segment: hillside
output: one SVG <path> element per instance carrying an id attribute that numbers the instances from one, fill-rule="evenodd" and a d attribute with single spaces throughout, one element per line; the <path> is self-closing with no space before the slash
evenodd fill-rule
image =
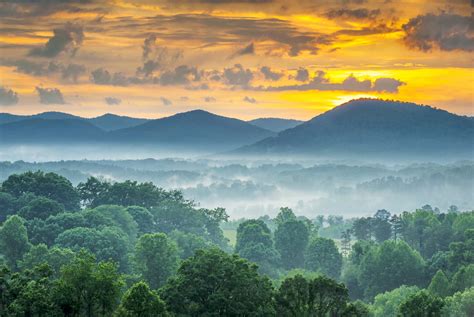
<path id="1" fill-rule="evenodd" d="M 304 122 L 304 121 L 290 119 L 274 118 L 258 118 L 247 122 L 264 129 L 266 129 L 277 133 L 288 129 L 293 128 L 300 124 Z"/>
<path id="2" fill-rule="evenodd" d="M 253 143 L 273 135 L 273 132 L 257 127 L 241 120 L 220 116 L 201 110 L 195 110 L 156 120 L 152 120 L 138 126 L 110 132 L 107 140 L 118 142 L 128 142 L 148 144 L 158 144 L 170 146 L 198 148 L 202 149 L 206 148 L 227 149 Z"/>
<path id="3" fill-rule="evenodd" d="M 328 156 L 350 155 L 363 156 L 367 154 L 378 156 L 393 155 L 410 156 L 439 155 L 448 156 L 452 153 L 464 157 L 473 155 L 474 122 L 471 118 L 457 115 L 435 108 L 408 103 L 370 99 L 360 99 L 348 102 L 316 117 L 292 129 L 286 130 L 274 137 L 268 138 L 257 143 L 237 150 L 238 154 L 273 154 L 292 153 Z"/>
<path id="4" fill-rule="evenodd" d="M 130 117 L 126 116 L 120 116 L 108 113 L 107 114 L 86 120 L 91 123 L 100 128 L 106 131 L 110 131 L 115 130 L 132 127 L 142 124 L 148 121 L 147 119 L 135 118 Z"/>
<path id="5" fill-rule="evenodd" d="M 83 120 L 71 119 L 47 119 L 33 118 L 0 125 L 0 141 L 5 144 L 21 143 L 34 144 L 67 143 L 100 141 L 105 135 L 104 131 L 97 127 Z"/>

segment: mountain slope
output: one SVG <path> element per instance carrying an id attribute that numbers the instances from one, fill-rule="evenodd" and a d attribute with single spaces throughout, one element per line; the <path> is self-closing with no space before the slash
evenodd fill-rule
<path id="1" fill-rule="evenodd" d="M 247 122 L 264 129 L 272 131 L 277 133 L 283 131 L 287 129 L 293 128 L 300 124 L 304 122 L 304 121 L 290 119 L 272 118 L 259 118 Z"/>
<path id="2" fill-rule="evenodd" d="M 132 127 L 142 124 L 150 120 L 145 119 L 135 118 L 124 116 L 120 116 L 108 113 L 101 116 L 89 119 L 85 119 L 89 122 L 102 129 L 106 131 L 110 131 L 115 130 Z"/>
<path id="3" fill-rule="evenodd" d="M 150 121 L 138 126 L 114 131 L 110 132 L 108 140 L 119 142 L 128 142 L 150 144 L 157 144 L 181 147 L 187 147 L 203 149 L 209 148 L 222 149 L 230 149 L 234 147 L 250 144 L 274 135 L 273 132 L 260 128 L 243 121 L 216 115 L 202 110 L 195 110 L 160 119 Z"/>
<path id="4" fill-rule="evenodd" d="M 375 155 L 379 156 L 390 155 L 422 155 L 429 156 L 437 154 L 444 155 L 451 151 L 453 155 L 461 153 L 465 156 L 473 154 L 474 138 L 474 121 L 467 117 L 460 116 L 441 110 L 416 104 L 368 99 L 359 99 L 346 103 L 316 117 L 292 129 L 286 130 L 271 138 L 266 139 L 235 151 L 242 154 L 271 154 L 292 153 L 326 155 L 353 155 L 364 156 Z"/>
<path id="5" fill-rule="evenodd" d="M 29 118 L 29 116 L 16 115 L 7 113 L 0 113 L 0 125 L 3 124 L 19 121 Z"/>
<path id="6" fill-rule="evenodd" d="M 61 143 L 64 142 L 69 144 L 76 142 L 97 142 L 102 140 L 105 135 L 103 130 L 83 120 L 71 119 L 50 119 L 32 118 L 0 125 L 0 139 L 1 143 L 8 144 L 16 143 L 39 144 Z"/>

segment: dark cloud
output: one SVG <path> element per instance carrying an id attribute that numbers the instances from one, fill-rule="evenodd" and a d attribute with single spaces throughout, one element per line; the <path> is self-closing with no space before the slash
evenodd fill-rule
<path id="1" fill-rule="evenodd" d="M 164 40 L 172 40 L 201 41 L 208 45 L 225 44 L 238 44 L 249 42 L 256 45 L 258 41 L 269 41 L 279 46 L 279 50 L 283 46 L 289 56 L 296 56 L 304 52 L 308 52 L 315 55 L 322 45 L 327 45 L 331 44 L 333 40 L 333 36 L 311 31 L 304 31 L 290 22 L 285 20 L 274 18 L 261 19 L 257 18 L 220 17 L 207 14 L 179 14 L 174 16 L 164 15 L 158 15 L 145 20 L 139 20 L 127 18 L 123 18 L 123 22 L 116 30 L 126 32 L 130 29 L 135 28 L 156 28 L 173 30 L 173 32 L 167 32 L 163 31 L 159 33 L 159 37 Z M 246 52 L 250 52 L 253 46 L 249 45 Z"/>
<path id="2" fill-rule="evenodd" d="M 229 57 L 231 59 L 239 56 L 248 55 L 254 55 L 255 53 L 255 47 L 253 42 L 243 48 L 239 50 L 233 54 Z"/>
<path id="3" fill-rule="evenodd" d="M 102 68 L 100 68 L 91 72 L 91 81 L 96 84 L 101 85 L 105 85 L 124 86 L 128 85 L 130 82 L 130 78 L 129 78 L 122 73 L 117 72 L 112 74 L 107 70 Z"/>
<path id="4" fill-rule="evenodd" d="M 77 64 L 70 64 L 67 66 L 62 68 L 61 72 L 61 76 L 63 80 L 70 81 L 76 83 L 81 75 L 85 73 L 86 69 L 85 66 Z"/>
<path id="5" fill-rule="evenodd" d="M 117 105 L 121 104 L 122 100 L 120 98 L 112 97 L 107 97 L 106 96 L 105 101 L 108 105 Z"/>
<path id="6" fill-rule="evenodd" d="M 397 92 L 399 87 L 404 85 L 407 84 L 403 82 L 392 78 L 380 78 L 376 79 L 373 86 L 373 90 L 380 92 L 396 93 Z"/>
<path id="7" fill-rule="evenodd" d="M 164 106 L 168 106 L 172 105 L 172 101 L 166 98 L 162 97 L 160 97 L 160 100 Z"/>
<path id="8" fill-rule="evenodd" d="M 330 19 L 336 19 L 343 18 L 347 19 L 364 20 L 373 20 L 377 18 L 381 13 L 380 9 L 374 9 L 372 10 L 364 8 L 355 9 L 342 8 L 338 9 L 331 9 L 324 15 Z"/>
<path id="9" fill-rule="evenodd" d="M 84 35 L 82 26 L 70 23 L 68 23 L 62 28 L 57 28 L 53 30 L 54 35 L 48 41 L 43 47 L 38 47 L 31 50 L 29 54 L 31 56 L 35 56 L 51 58 L 55 57 L 62 52 L 66 52 L 72 56 L 74 56 L 82 44 L 84 39 Z"/>
<path id="10" fill-rule="evenodd" d="M 408 47 L 424 51 L 429 51 L 435 48 L 446 51 L 461 50 L 470 52 L 474 50 L 474 25 L 472 16 L 464 16 L 444 13 L 437 15 L 432 14 L 420 15 L 410 20 L 407 24 L 403 25 L 403 30 L 405 33 L 404 42 Z"/>
<path id="11" fill-rule="evenodd" d="M 1 86 L 0 87 L 0 105 L 7 106 L 13 105 L 17 104 L 19 99 L 17 93 L 11 89 Z"/>
<path id="12" fill-rule="evenodd" d="M 275 81 L 279 80 L 283 75 L 282 73 L 274 72 L 272 71 L 270 67 L 266 66 L 264 66 L 260 68 L 260 72 L 264 75 L 265 79 Z"/>
<path id="13" fill-rule="evenodd" d="M 295 77 L 296 80 L 299 81 L 304 82 L 309 80 L 309 71 L 307 69 L 303 68 L 299 68 Z"/>
<path id="14" fill-rule="evenodd" d="M 39 96 L 41 105 L 42 104 L 65 104 L 65 102 L 62 94 L 60 90 L 56 88 L 48 88 L 36 87 L 36 90 Z"/>
<path id="15" fill-rule="evenodd" d="M 166 71 L 161 74 L 158 80 L 160 84 L 165 86 L 170 85 L 184 85 L 201 80 L 201 74 L 196 67 L 191 67 L 186 65 L 182 65 L 177 67 L 171 71 Z"/>
<path id="16" fill-rule="evenodd" d="M 180 97 L 180 101 L 189 101 L 189 97 L 185 96 L 181 96 L 183 97 Z"/>
<path id="17" fill-rule="evenodd" d="M 64 81 L 76 83 L 81 75 L 85 73 L 86 69 L 84 65 L 76 64 L 70 64 L 66 66 L 60 63 L 52 61 L 46 63 L 36 62 L 31 61 L 26 59 L 21 59 L 19 60 L 1 60 L 0 65 L 14 67 L 16 72 L 22 73 L 34 76 L 54 76 L 59 75 L 60 79 Z"/>
<path id="18" fill-rule="evenodd" d="M 256 90 L 275 91 L 288 91 L 292 90 L 297 91 L 308 91 L 312 90 L 331 91 L 348 91 L 371 92 L 385 92 L 394 93 L 398 92 L 398 87 L 405 84 L 405 83 L 395 79 L 389 78 L 381 78 L 377 79 L 373 82 L 370 80 L 360 80 L 352 75 L 348 76 L 342 83 L 333 83 L 326 77 L 326 73 L 322 71 L 318 71 L 315 76 L 311 79 L 309 83 L 297 85 L 277 86 L 261 87 L 257 87 Z"/>
<path id="19" fill-rule="evenodd" d="M 206 96 L 205 98 L 204 96 L 204 101 L 207 102 L 216 102 L 216 98 L 215 98 L 211 96 Z"/>
<path id="20" fill-rule="evenodd" d="M 252 71 L 248 69 L 244 69 L 242 65 L 238 64 L 237 64 L 233 66 L 235 67 L 229 68 L 225 68 L 224 71 L 223 75 L 225 83 L 229 85 L 240 86 L 244 87 L 249 85 L 250 81 L 253 79 L 253 75 Z"/>
<path id="21" fill-rule="evenodd" d="M 56 13 L 61 12 L 82 13 L 80 12 L 103 14 L 109 10 L 107 0 L 26 0 L 4 0 L 0 2 L 0 16 L 11 18 L 33 18 L 47 16 Z"/>
<path id="22" fill-rule="evenodd" d="M 175 63 L 183 57 L 183 54 L 181 50 L 172 51 L 165 47 L 157 45 L 156 41 L 157 37 L 155 34 L 150 34 L 145 38 L 143 46 L 142 45 L 143 53 L 142 51 L 143 66 L 138 68 L 136 72 L 138 76 L 150 77 L 154 72 L 166 69 L 167 68 Z"/>
<path id="23" fill-rule="evenodd" d="M 154 51 L 156 44 L 156 36 L 155 34 L 151 34 L 145 38 L 144 43 L 142 47 L 143 48 L 142 59 L 144 60 L 148 60 L 149 56 Z"/>
<path id="24" fill-rule="evenodd" d="M 257 103 L 257 100 L 255 98 L 246 96 L 243 99 L 244 102 L 252 103 L 253 104 Z"/>

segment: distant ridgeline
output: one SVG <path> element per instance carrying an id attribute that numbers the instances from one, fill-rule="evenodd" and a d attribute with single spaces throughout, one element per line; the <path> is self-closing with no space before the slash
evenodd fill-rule
<path id="1" fill-rule="evenodd" d="M 7 114 L 0 114 L 0 137 L 3 144 L 76 144 L 105 143 L 115 145 L 133 144 L 137 146 L 157 147 L 164 146 L 191 151 L 196 150 L 204 150 L 209 153 L 224 152 L 229 156 L 241 155 L 250 156 L 278 156 L 283 154 L 337 158 L 349 156 L 359 157 L 378 157 L 471 158 L 474 153 L 474 120 L 470 117 L 456 115 L 443 110 L 409 103 L 371 99 L 359 99 L 346 103 L 303 123 L 293 120 L 271 118 L 257 119 L 248 122 L 216 115 L 202 110 L 196 110 L 160 119 L 150 120 L 116 116 L 110 114 L 91 119 L 86 119 L 62 113 L 47 113 L 31 116 L 18 116 Z"/>

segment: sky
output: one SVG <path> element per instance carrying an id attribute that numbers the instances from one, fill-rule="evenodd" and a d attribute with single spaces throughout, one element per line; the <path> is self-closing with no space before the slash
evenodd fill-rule
<path id="1" fill-rule="evenodd" d="M 279 117 L 306 120 L 354 98 L 377 98 L 406 101 L 429 105 L 463 115 L 474 115 L 474 72 L 473 68 L 474 34 L 473 8 L 470 0 L 226 0 L 0 0 L 0 112 L 28 114 L 50 111 L 61 111 L 89 117 L 110 113 L 147 118 L 157 118 L 195 109 L 203 109 L 217 114 L 249 120 L 260 117 Z"/>

